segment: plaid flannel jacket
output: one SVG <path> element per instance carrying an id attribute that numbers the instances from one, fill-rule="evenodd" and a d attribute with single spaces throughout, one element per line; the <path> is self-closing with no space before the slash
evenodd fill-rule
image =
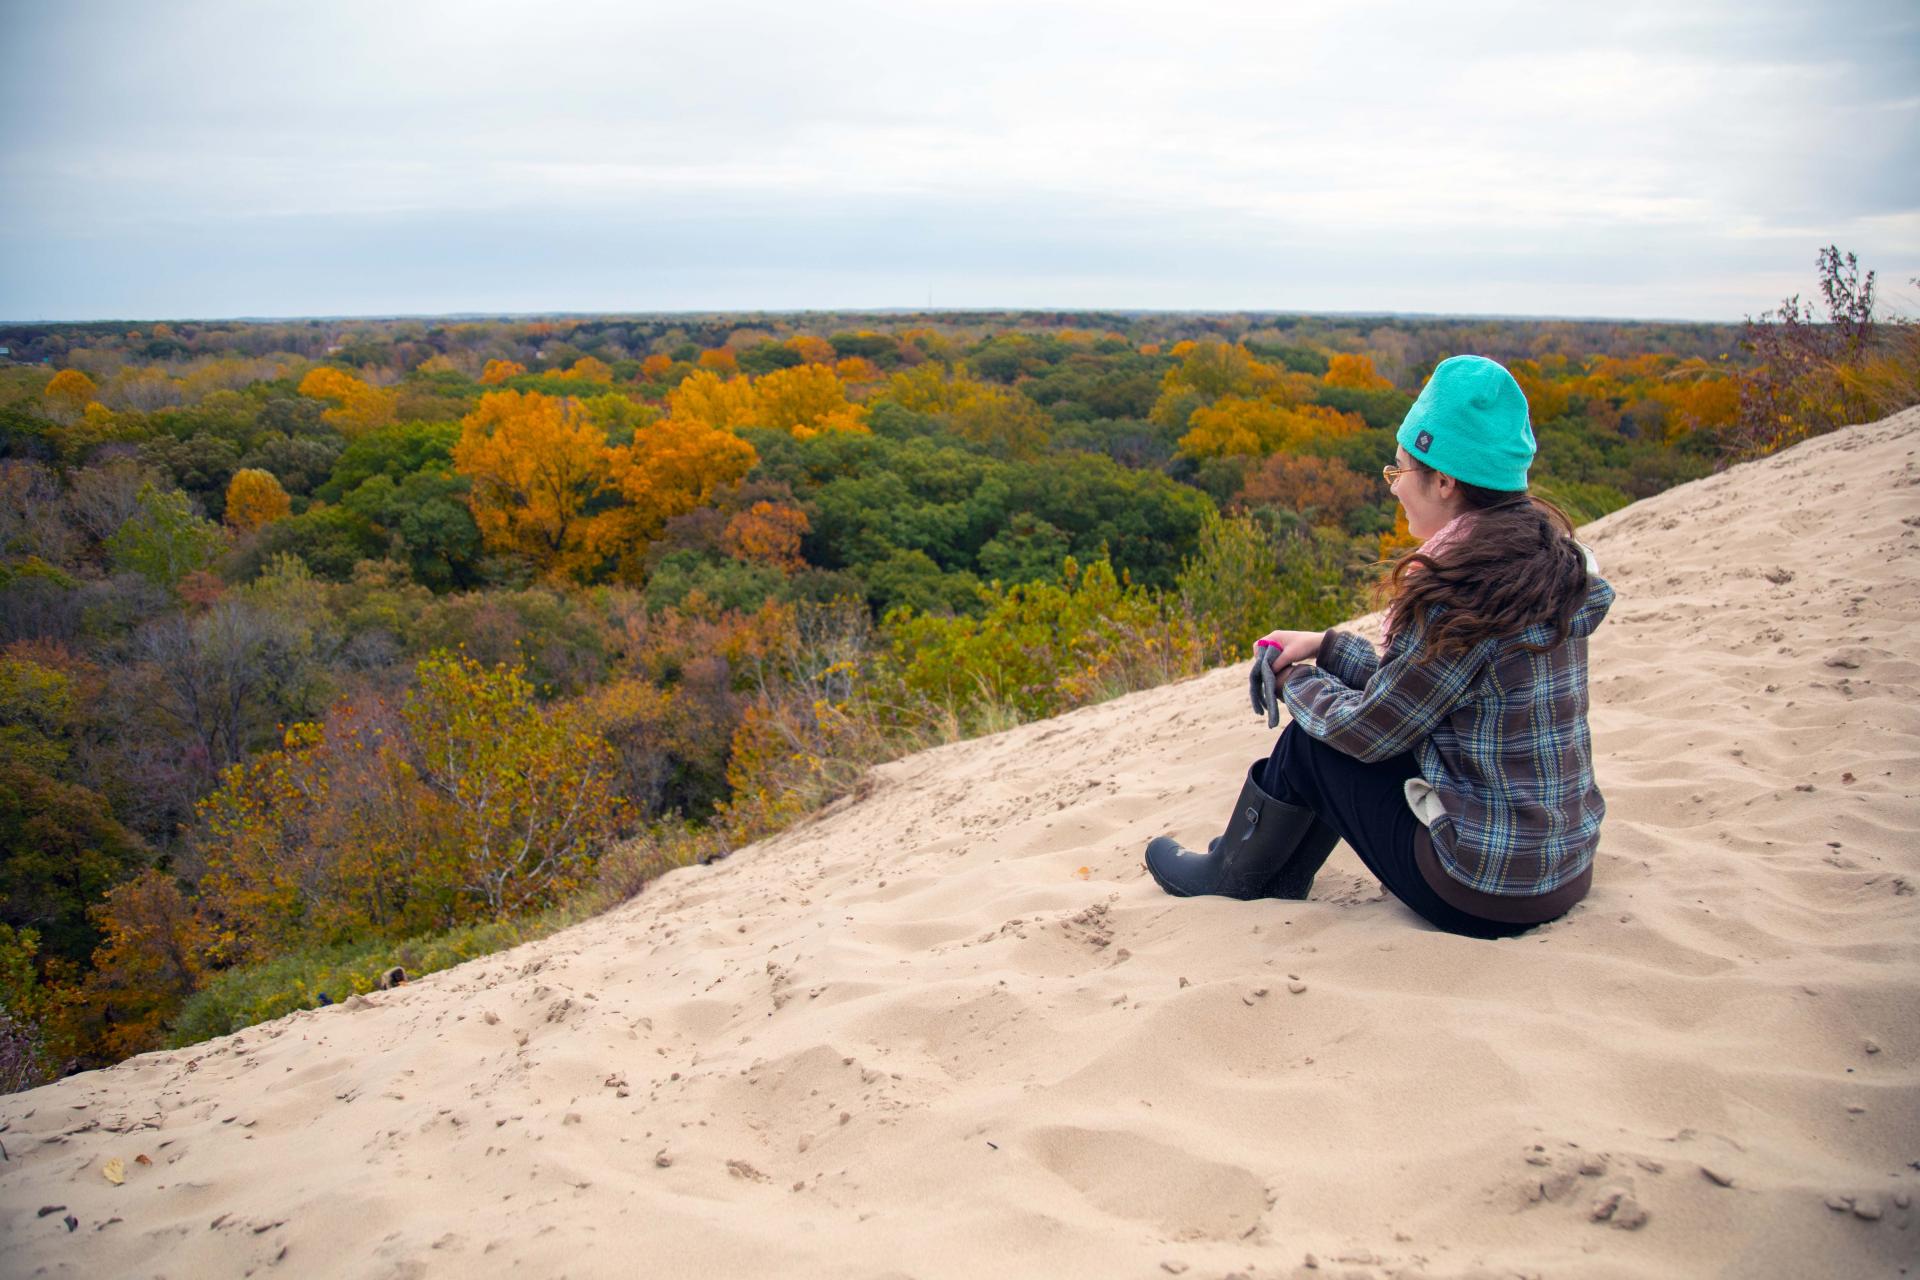
<path id="1" fill-rule="evenodd" d="M 1383 660 L 1360 636 L 1327 631 L 1315 667 L 1296 665 L 1288 671 L 1282 694 L 1295 719 L 1307 733 L 1362 761 L 1377 762 L 1411 750 L 1446 813 L 1429 826 L 1434 852 L 1445 871 L 1473 890 L 1505 896 L 1528 896 L 1551 891 L 1581 873 L 1592 862 L 1605 805 L 1594 779 L 1588 726 L 1587 639 L 1606 615 L 1615 595 L 1606 580 L 1590 575 L 1589 596 L 1573 618 L 1569 639 L 1546 652 L 1528 653 L 1519 644 L 1550 642 L 1552 629 L 1540 623 L 1512 637 L 1483 641 L 1462 655 L 1414 665 L 1424 632 L 1416 622 L 1403 627 Z"/>

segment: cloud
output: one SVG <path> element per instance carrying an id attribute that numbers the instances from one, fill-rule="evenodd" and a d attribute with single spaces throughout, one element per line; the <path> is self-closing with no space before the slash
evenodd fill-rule
<path id="1" fill-rule="evenodd" d="M 1766 307 L 1828 239 L 1851 246 L 1890 277 L 1920 272 L 1919 20 L 1900 4 L 1808 12 L 1794 6 L 1323 3 L 1057 4 L 738 6 L 714 12 L 598 3 L 556 10 L 490 1 L 456 6 L 343 4 L 299 9 L 236 4 L 49 6 L 19 15 L 0 67 L 0 108 L 36 124 L 0 142 L 0 233 L 18 248 L 0 268 L 0 314 L 19 317 L 580 307 L 840 306 L 923 303 L 924 284 L 976 305 L 1251 306 L 1734 316 Z"/>

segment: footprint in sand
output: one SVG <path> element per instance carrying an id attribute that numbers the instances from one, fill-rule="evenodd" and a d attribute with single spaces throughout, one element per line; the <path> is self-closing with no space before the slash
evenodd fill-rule
<path id="1" fill-rule="evenodd" d="M 1035 1159 L 1101 1210 L 1118 1217 L 1149 1223 L 1175 1239 L 1239 1239 L 1254 1231 L 1271 1203 L 1264 1182 L 1246 1168 L 1205 1160 L 1187 1152 L 1132 1133 L 1066 1126 L 1034 1130 L 1024 1144 Z"/>

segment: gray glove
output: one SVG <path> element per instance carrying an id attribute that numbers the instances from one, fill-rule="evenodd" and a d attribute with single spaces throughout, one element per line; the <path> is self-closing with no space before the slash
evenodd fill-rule
<path id="1" fill-rule="evenodd" d="M 1249 674 L 1250 696 L 1254 712 L 1266 714 L 1269 728 L 1275 728 L 1279 725 L 1277 682 L 1277 676 L 1270 662 L 1276 651 L 1268 647 L 1256 646 L 1256 654 L 1253 666 Z"/>

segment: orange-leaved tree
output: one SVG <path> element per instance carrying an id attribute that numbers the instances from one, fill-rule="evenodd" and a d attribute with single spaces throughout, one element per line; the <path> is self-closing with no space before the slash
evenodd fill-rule
<path id="1" fill-rule="evenodd" d="M 716 491 L 743 478 L 759 460 L 752 446 L 731 431 L 714 427 L 695 419 L 672 416 L 637 429 L 630 445 L 612 452 L 611 481 L 625 501 L 602 515 L 609 531 L 608 546 L 622 553 L 621 572 L 626 577 L 640 577 L 639 555 L 667 521 L 709 503 Z"/>
<path id="2" fill-rule="evenodd" d="M 1379 534 L 1379 558 L 1383 561 L 1389 561 L 1408 551 L 1412 550 L 1421 544 L 1421 539 L 1411 533 L 1405 508 L 1397 511 L 1394 529 L 1390 532 Z"/>
<path id="3" fill-rule="evenodd" d="M 1672 444 L 1694 431 L 1714 431 L 1731 427 L 1739 417 L 1741 384 L 1729 371 L 1709 365 L 1706 361 L 1694 357 L 1663 375 L 1662 384 L 1655 394 L 1671 410 L 1666 433 L 1667 443 Z"/>
<path id="4" fill-rule="evenodd" d="M 1247 507 L 1271 507 L 1299 514 L 1317 525 L 1340 526 L 1350 514 L 1368 505 L 1378 495 L 1378 479 L 1360 475 L 1337 459 L 1277 452 L 1248 476 L 1238 502 Z"/>
<path id="5" fill-rule="evenodd" d="M 788 339 L 784 345 L 800 356 L 803 362 L 818 364 L 834 364 L 836 357 L 836 353 L 831 343 L 817 335 L 807 334 L 798 334 Z"/>
<path id="6" fill-rule="evenodd" d="M 526 367 L 519 362 L 497 358 L 487 360 L 479 380 L 482 385 L 497 385 L 523 375 L 527 372 Z"/>
<path id="7" fill-rule="evenodd" d="M 833 366 L 836 375 L 845 383 L 851 385 L 864 385 L 878 381 L 884 376 L 880 368 L 869 359 L 858 355 L 836 361 Z"/>
<path id="8" fill-rule="evenodd" d="M 789 504 L 762 500 L 732 517 L 722 533 L 722 547 L 733 558 L 746 562 L 770 564 L 787 572 L 803 567 L 801 548 L 804 537 L 810 530 L 810 523 L 804 511 Z"/>
<path id="9" fill-rule="evenodd" d="M 150 868 L 109 891 L 92 914 L 104 937 L 85 982 L 85 1016 L 94 1023 L 87 1035 L 109 1061 L 115 1061 L 159 1046 L 165 1026 L 199 984 L 207 967 L 208 933 L 171 874 Z"/>

